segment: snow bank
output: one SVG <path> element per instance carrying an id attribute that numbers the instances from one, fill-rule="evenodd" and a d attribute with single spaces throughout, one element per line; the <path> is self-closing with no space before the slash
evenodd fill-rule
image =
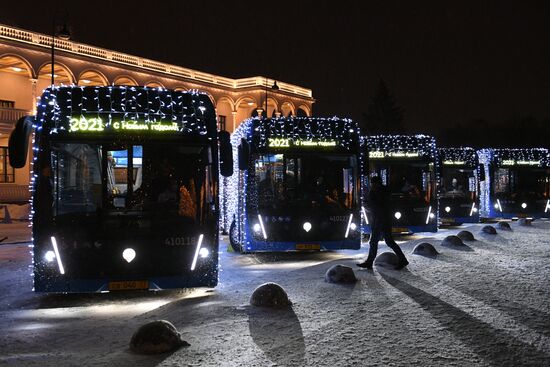
<path id="1" fill-rule="evenodd" d="M 430 257 L 434 257 L 438 255 L 439 253 L 432 244 L 425 242 L 424 242 L 415 246 L 412 253 L 418 255 Z"/>
<path id="2" fill-rule="evenodd" d="M 182 339 L 180 334 L 172 323 L 165 320 L 158 320 L 142 325 L 133 335 L 130 342 L 130 349 L 134 352 L 140 354 L 156 354 L 168 352 L 176 349 L 182 346 L 190 346 L 187 342 Z"/>
<path id="3" fill-rule="evenodd" d="M 449 235 L 443 239 L 442 244 L 444 246 L 457 247 L 461 246 L 465 246 L 461 238 L 455 235 Z"/>
<path id="4" fill-rule="evenodd" d="M 518 224 L 521 226 L 531 226 L 532 224 L 532 219 L 525 218 L 521 218 L 518 220 Z"/>
<path id="5" fill-rule="evenodd" d="M 481 232 L 487 234 L 496 235 L 497 233 L 496 229 L 492 226 L 490 225 L 486 225 L 482 227 Z"/>
<path id="6" fill-rule="evenodd" d="M 475 238 L 471 231 L 463 230 L 456 235 L 463 241 L 475 241 Z"/>
<path id="7" fill-rule="evenodd" d="M 392 252 L 383 252 L 383 253 L 377 256 L 374 262 L 374 264 L 378 266 L 385 267 L 395 268 L 399 264 L 399 260 L 396 254 Z"/>
<path id="8" fill-rule="evenodd" d="M 250 304 L 254 306 L 263 307 L 287 307 L 292 305 L 292 302 L 290 301 L 286 292 L 281 286 L 275 283 L 270 282 L 261 285 L 255 289 L 250 299 Z"/>
<path id="9" fill-rule="evenodd" d="M 509 223 L 507 222 L 502 222 L 502 221 L 497 223 L 497 227 L 501 230 L 504 230 L 511 231 L 511 227 Z"/>
<path id="10" fill-rule="evenodd" d="M 325 281 L 331 283 L 353 283 L 357 281 L 355 274 L 351 267 L 337 264 L 329 268 L 325 274 Z"/>

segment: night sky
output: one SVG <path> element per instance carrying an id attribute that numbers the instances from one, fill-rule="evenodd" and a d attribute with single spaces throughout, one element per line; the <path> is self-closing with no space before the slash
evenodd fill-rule
<path id="1" fill-rule="evenodd" d="M 1 23 L 50 34 L 53 12 L 61 19 L 67 16 L 73 40 L 233 78 L 261 75 L 313 89 L 315 115 L 336 115 L 360 120 L 381 76 L 405 111 L 404 120 L 408 131 L 436 132 L 442 126 L 453 126 L 483 119 L 496 123 L 504 123 L 514 118 L 531 116 L 538 120 L 550 119 L 550 1 L 526 1 L 504 4 L 499 1 L 446 2 L 384 1 L 348 2 L 294 1 L 249 2 L 245 1 L 68 1 L 36 2 L 34 6 L 26 1 L 12 2 L 0 12 Z"/>

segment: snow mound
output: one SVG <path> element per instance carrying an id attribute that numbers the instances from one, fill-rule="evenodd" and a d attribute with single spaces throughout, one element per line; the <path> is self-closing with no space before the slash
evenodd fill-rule
<path id="1" fill-rule="evenodd" d="M 388 267 L 393 268 L 397 267 L 399 263 L 399 260 L 396 254 L 392 252 L 383 252 L 383 253 L 377 256 L 374 262 L 375 265 L 383 267 Z"/>
<path id="2" fill-rule="evenodd" d="M 464 244 L 461 238 L 457 236 L 453 235 L 448 235 L 450 236 L 445 237 L 441 244 L 444 246 L 464 246 Z"/>
<path id="3" fill-rule="evenodd" d="M 509 223 L 507 222 L 498 222 L 497 225 L 498 228 L 502 230 L 504 230 L 511 231 L 511 227 Z"/>
<path id="4" fill-rule="evenodd" d="M 433 257 L 437 256 L 439 253 L 432 244 L 425 242 L 424 242 L 415 246 L 412 253 L 418 255 L 424 256 Z"/>
<path id="5" fill-rule="evenodd" d="M 329 268 L 325 274 L 325 281 L 331 283 L 352 283 L 357 281 L 355 274 L 351 267 L 337 264 Z"/>
<path id="6" fill-rule="evenodd" d="M 462 230 L 456 235 L 463 241 L 474 241 L 475 239 L 474 234 L 473 236 L 472 232 L 466 230 Z"/>
<path id="7" fill-rule="evenodd" d="M 165 320 L 158 320 L 142 325 L 133 335 L 130 342 L 130 348 L 133 352 L 141 354 L 155 354 L 168 352 L 176 349 L 182 346 L 190 346 L 187 342 L 182 339 L 180 334 L 172 323 Z"/>
<path id="8" fill-rule="evenodd" d="M 275 283 L 270 282 L 261 285 L 255 289 L 250 299 L 250 304 L 254 306 L 263 307 L 287 307 L 292 305 L 292 302 L 290 301 L 286 292 L 281 286 Z"/>
<path id="9" fill-rule="evenodd" d="M 518 221 L 518 224 L 521 226 L 531 226 L 532 224 L 532 219 L 522 218 L 521 217 Z"/>
<path id="10" fill-rule="evenodd" d="M 492 226 L 490 225 L 486 225 L 482 227 L 481 231 L 486 234 L 496 235 L 497 233 L 496 229 Z"/>

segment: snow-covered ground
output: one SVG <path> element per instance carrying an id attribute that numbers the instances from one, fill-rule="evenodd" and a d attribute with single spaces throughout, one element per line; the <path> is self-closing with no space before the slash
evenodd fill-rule
<path id="1" fill-rule="evenodd" d="M 469 227 L 478 240 L 467 244 L 462 250 L 440 246 L 441 238 L 465 228 L 444 230 L 423 238 L 416 236 L 401 244 L 411 263 L 406 270 L 355 270 L 360 281 L 351 286 L 324 283 L 324 272 L 335 263 L 353 266 L 368 250 L 356 252 L 239 255 L 221 250 L 220 285 L 214 289 L 173 292 L 78 295 L 37 295 L 30 291 L 31 284 L 28 249 L 25 244 L 0 245 L 0 365 L 19 366 L 391 366 L 550 366 L 550 222 L 536 221 L 531 228 L 512 224 L 513 232 L 499 231 L 496 236 L 480 234 L 481 224 Z M 157 319 L 170 320 L 191 345 L 168 354 L 153 356 L 134 355 L 127 349 L 131 335 L 142 324 Z M 277 282 L 286 289 L 294 305 L 289 310 L 264 310 L 248 306 L 249 298 L 256 286 L 269 281 Z M 441 254 L 436 260 L 410 254 L 415 244 L 426 240 L 434 244 Z M 384 245 L 380 245 L 380 253 L 389 249 Z M 0 231 L 7 230 L 7 225 L 0 225 Z"/>

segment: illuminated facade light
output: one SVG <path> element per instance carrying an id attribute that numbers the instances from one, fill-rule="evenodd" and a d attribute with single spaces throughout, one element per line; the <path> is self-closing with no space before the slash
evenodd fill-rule
<path id="1" fill-rule="evenodd" d="M 199 256 L 202 258 L 206 258 L 208 257 L 210 253 L 208 249 L 204 247 L 202 247 L 199 251 Z"/>
<path id="2" fill-rule="evenodd" d="M 127 261 L 128 263 L 132 262 L 135 258 L 136 256 L 136 252 L 134 249 L 130 248 L 127 248 L 123 250 L 122 255 L 123 259 Z"/>
<path id="3" fill-rule="evenodd" d="M 353 218 L 353 214 L 350 214 L 350 216 L 348 222 L 348 223 L 345 234 L 345 238 L 348 238 L 349 233 Z"/>
<path id="4" fill-rule="evenodd" d="M 46 252 L 44 257 L 47 262 L 51 262 L 55 260 L 55 252 L 50 250 Z"/>
<path id="5" fill-rule="evenodd" d="M 200 252 L 203 239 L 204 235 L 202 234 L 200 234 L 196 247 L 192 263 L 190 270 L 193 271 L 195 270 L 196 265 L 198 257 Z"/>
<path id="6" fill-rule="evenodd" d="M 15 72 L 20 72 L 24 69 L 17 67 L 11 67 L 11 70 Z"/>
<path id="7" fill-rule="evenodd" d="M 445 207 L 445 212 L 449 213 L 451 210 L 452 209 L 448 206 Z"/>
<path id="8" fill-rule="evenodd" d="M 525 202 L 521 204 L 521 207 L 524 209 L 528 208 L 527 207 L 527 202 L 526 204 Z"/>
<path id="9" fill-rule="evenodd" d="M 366 212 L 365 207 L 363 207 L 361 208 L 362 214 L 363 216 L 367 225 L 369 224 L 368 217 Z"/>
<path id="10" fill-rule="evenodd" d="M 309 232 L 312 228 L 312 224 L 309 222 L 305 222 L 302 227 L 303 227 L 303 229 L 307 232 Z"/>
<path id="11" fill-rule="evenodd" d="M 401 218 L 402 214 L 399 212 L 395 212 L 394 217 L 399 220 Z"/>
<path id="12" fill-rule="evenodd" d="M 267 239 L 267 236 L 265 228 L 262 217 L 259 213 L 258 216 L 258 217 L 261 229 L 263 236 L 264 239 Z"/>
<path id="13" fill-rule="evenodd" d="M 58 266 L 60 274 L 65 274 L 64 266 L 63 265 L 60 255 L 57 242 L 55 237 L 53 236 L 51 236 L 51 242 L 54 249 L 55 254 L 55 258 L 57 261 Z"/>
<path id="14" fill-rule="evenodd" d="M 472 215 L 477 212 L 477 208 L 475 207 L 475 203 L 473 203 L 471 209 L 470 214 L 468 215 L 472 216 Z"/>
<path id="15" fill-rule="evenodd" d="M 432 220 L 432 216 L 430 215 L 434 214 L 432 212 L 432 206 L 429 206 L 428 213 L 426 220 L 426 224 L 428 224 L 430 220 L 431 218 Z"/>

